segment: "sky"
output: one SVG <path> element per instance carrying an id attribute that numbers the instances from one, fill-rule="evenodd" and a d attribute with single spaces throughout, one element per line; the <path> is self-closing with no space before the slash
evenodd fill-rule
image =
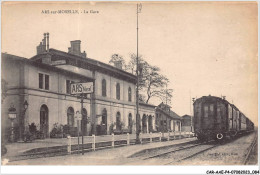
<path id="1" fill-rule="evenodd" d="M 168 88 L 173 89 L 172 110 L 180 115 L 191 114 L 193 110 L 191 103 L 191 98 L 198 98 L 209 95 L 221 97 L 223 94 L 229 102 L 234 104 L 249 118 L 257 125 L 258 119 L 258 20 L 257 2 L 156 2 L 144 2 L 139 17 L 139 52 L 147 62 L 161 68 L 161 73 L 169 78 L 170 82 Z M 81 40 L 81 49 L 86 51 L 87 57 L 108 63 L 112 54 L 117 53 L 121 55 L 128 61 L 131 53 L 136 53 L 136 4 L 124 2 L 75 2 L 69 3 L 55 2 L 3 2 L 2 7 L 2 51 L 19 56 L 30 58 L 36 54 L 36 47 L 42 39 L 45 32 L 50 32 L 50 47 L 67 52 L 72 40 Z M 62 10 L 78 10 L 80 13 L 68 14 L 44 14 L 43 10 L 55 11 Z M 151 103 L 157 105 L 161 102 L 152 98 Z M 90 13 L 91 10 L 99 13 Z"/>

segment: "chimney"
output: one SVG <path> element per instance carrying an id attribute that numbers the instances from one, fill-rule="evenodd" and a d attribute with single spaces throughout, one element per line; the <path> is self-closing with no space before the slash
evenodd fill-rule
<path id="1" fill-rule="evenodd" d="M 68 48 L 68 53 L 76 55 L 83 57 L 87 58 L 86 57 L 86 53 L 85 50 L 82 54 L 81 51 L 81 41 L 79 40 L 73 40 L 75 41 L 70 41 L 71 45 L 72 46 Z"/>
<path id="2" fill-rule="evenodd" d="M 49 52 L 49 33 L 47 33 L 47 52 Z"/>
<path id="3" fill-rule="evenodd" d="M 43 46 L 44 52 L 46 52 L 46 33 L 44 33 Z"/>
<path id="4" fill-rule="evenodd" d="M 47 52 L 45 51 L 49 52 L 49 33 L 44 33 L 44 37 L 40 43 L 36 48 L 37 52 L 37 54 L 41 54 Z M 47 50 L 46 48 L 47 46 Z"/>

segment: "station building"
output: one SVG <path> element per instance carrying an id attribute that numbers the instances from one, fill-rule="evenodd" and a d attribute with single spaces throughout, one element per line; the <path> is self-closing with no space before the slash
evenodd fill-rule
<path id="1" fill-rule="evenodd" d="M 85 96 L 83 107 L 82 120 L 79 126 L 82 126 L 84 135 L 89 135 L 93 134 L 100 135 L 110 134 L 113 132 L 124 133 L 122 132 L 136 133 L 136 90 L 135 86 L 136 82 L 136 76 L 121 69 L 120 64 L 115 67 L 87 57 L 86 51 L 81 52 L 80 44 L 81 40 L 71 41 L 71 47 L 65 52 L 54 49 L 49 49 L 49 34 L 47 33 L 38 47 L 37 45 L 37 55 L 29 59 L 5 53 L 2 53 L 2 80 L 6 82 L 7 90 L 4 94 L 6 96 L 2 101 L 2 134 L 7 137 L 10 133 L 11 122 L 8 118 L 8 110 L 12 105 L 16 110 L 17 116 L 14 120 L 15 135 L 17 139 L 27 130 L 29 125 L 34 123 L 39 131 L 43 133 L 45 138 L 50 137 L 50 133 L 55 124 L 59 124 L 68 126 L 71 135 L 75 135 L 78 126 L 75 117 L 76 112 L 81 110 L 81 106 L 80 99 L 76 96 L 70 94 L 70 84 L 81 82 L 93 82 L 94 86 L 94 92 Z M 155 122 L 155 106 L 147 104 L 140 104 L 141 128 L 142 132 L 156 131 Z M 29 104 L 27 109 L 24 108 L 24 101 Z"/>
<path id="2" fill-rule="evenodd" d="M 192 116 L 185 114 L 187 115 L 185 115 L 181 117 L 182 119 L 181 118 L 182 125 L 182 129 L 181 127 L 182 131 L 193 132 L 194 130 L 194 122 L 193 117 L 190 117 Z"/>
<path id="3" fill-rule="evenodd" d="M 166 104 L 162 103 L 156 107 L 156 130 L 160 132 L 177 131 L 181 131 L 181 117 L 173 111 L 172 111 L 170 106 Z"/>

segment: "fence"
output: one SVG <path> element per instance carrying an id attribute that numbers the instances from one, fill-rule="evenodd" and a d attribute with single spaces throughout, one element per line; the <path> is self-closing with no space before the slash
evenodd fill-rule
<path id="1" fill-rule="evenodd" d="M 110 135 L 96 136 L 95 135 L 89 136 L 84 136 L 84 144 L 82 145 L 82 141 L 81 141 L 79 146 L 78 144 L 78 138 L 76 137 L 68 137 L 67 140 L 67 152 L 70 154 L 74 152 L 78 152 L 82 150 L 82 146 L 83 146 L 84 151 L 94 151 L 97 149 L 102 149 L 110 147 L 114 147 L 130 145 L 135 144 L 136 139 L 136 135 L 134 134 L 130 134 L 126 133 L 128 134 L 118 135 L 113 135 L 115 134 Z M 186 132 L 176 131 L 177 132 L 155 133 L 140 133 L 140 139 L 141 143 L 149 143 L 156 142 L 167 141 L 184 138 L 187 137 L 193 137 L 194 133 L 190 132 Z"/>

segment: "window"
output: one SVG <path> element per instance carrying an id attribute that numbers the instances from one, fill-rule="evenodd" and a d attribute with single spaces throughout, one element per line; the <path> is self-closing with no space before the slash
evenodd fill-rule
<path id="1" fill-rule="evenodd" d="M 120 84 L 118 82 L 116 85 L 116 99 L 120 100 Z"/>
<path id="2" fill-rule="evenodd" d="M 221 106 L 217 106 L 217 118 L 221 118 L 222 116 L 221 110 Z"/>
<path id="3" fill-rule="evenodd" d="M 71 93 L 71 84 L 75 83 L 73 82 L 75 81 L 67 80 L 66 81 L 66 93 L 69 94 Z"/>
<path id="4" fill-rule="evenodd" d="M 67 124 L 71 127 L 75 126 L 74 125 L 74 109 L 71 107 L 69 107 L 67 111 Z"/>
<path id="5" fill-rule="evenodd" d="M 43 74 L 39 73 L 39 88 L 42 89 L 43 89 Z"/>
<path id="6" fill-rule="evenodd" d="M 107 123 L 107 110 L 105 109 L 103 109 L 102 114 L 102 119 L 101 124 L 106 125 Z"/>
<path id="7" fill-rule="evenodd" d="M 208 116 L 208 106 L 204 106 L 204 117 L 207 118 Z"/>
<path id="8" fill-rule="evenodd" d="M 133 114 L 129 113 L 128 120 L 128 128 L 130 133 L 132 133 L 133 124 L 132 115 Z"/>
<path id="9" fill-rule="evenodd" d="M 132 92 L 130 86 L 128 89 L 128 101 L 131 102 L 132 100 Z"/>
<path id="10" fill-rule="evenodd" d="M 116 130 L 121 130 L 121 117 L 120 112 L 117 112 L 116 117 Z"/>
<path id="11" fill-rule="evenodd" d="M 210 114 L 210 116 L 213 116 L 214 114 L 214 104 L 210 104 L 209 108 Z"/>
<path id="12" fill-rule="evenodd" d="M 102 96 L 106 97 L 106 80 L 104 78 L 102 81 Z"/>
<path id="13" fill-rule="evenodd" d="M 42 89 L 49 90 L 49 75 L 44 74 L 40 73 L 39 74 L 39 88 Z"/>
<path id="14" fill-rule="evenodd" d="M 45 75 L 45 89 L 48 90 L 49 90 L 49 75 Z"/>

